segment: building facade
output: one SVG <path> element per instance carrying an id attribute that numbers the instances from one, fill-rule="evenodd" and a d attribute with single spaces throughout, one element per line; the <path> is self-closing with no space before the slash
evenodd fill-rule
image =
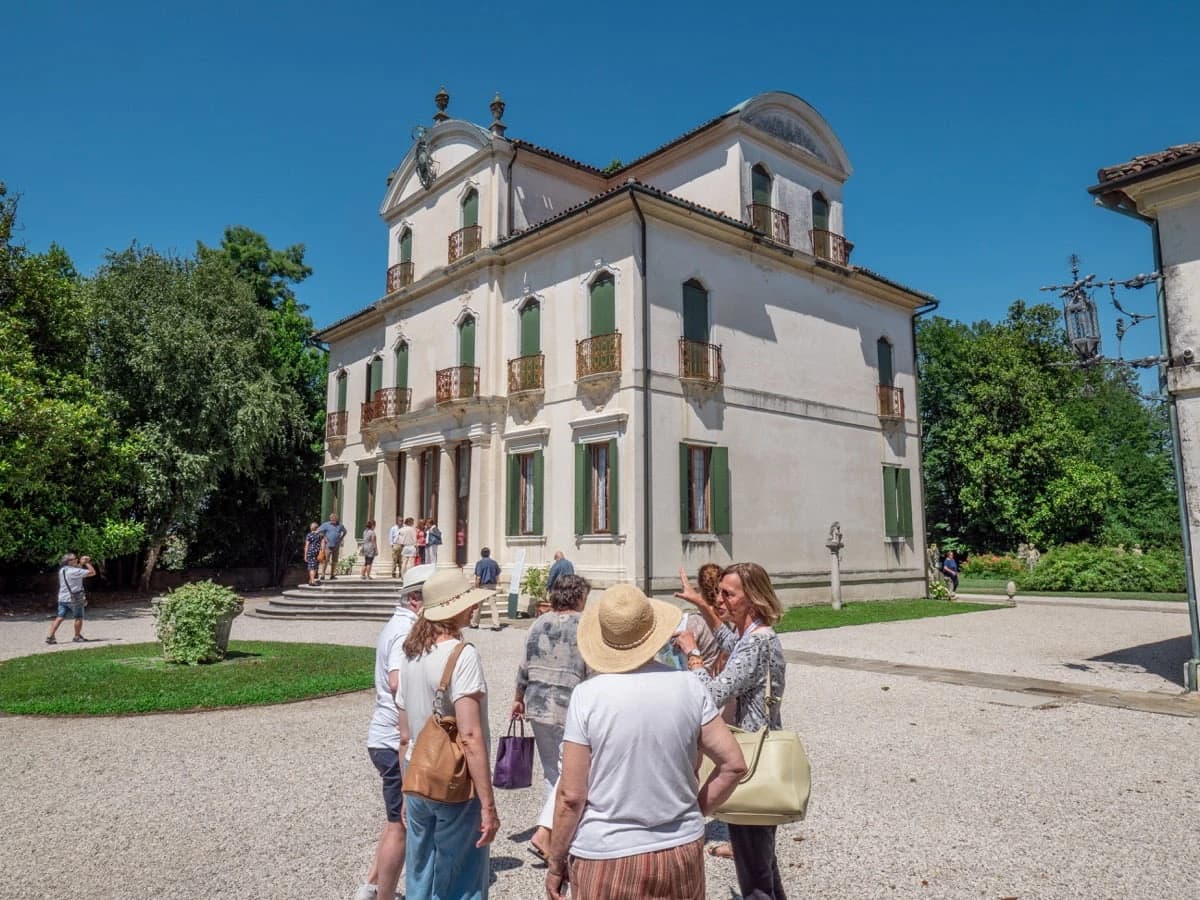
<path id="1" fill-rule="evenodd" d="M 546 563 L 561 548 L 596 586 L 630 580 L 659 593 L 677 590 L 680 565 L 693 573 L 703 561 L 758 560 L 790 599 L 829 596 L 831 523 L 841 523 L 841 584 L 848 599 L 924 595 L 924 535 L 912 318 L 935 301 L 850 262 L 841 195 L 851 167 L 837 136 L 813 108 L 790 93 L 761 94 L 628 165 L 607 172 L 506 135 L 498 96 L 489 128 L 449 117 L 443 90 L 433 126 L 422 130 L 390 181 L 379 212 L 387 226 L 386 290 L 379 299 L 319 333 L 331 348 L 324 511 L 339 510 L 356 538 L 369 517 L 386 526 L 398 515 L 437 519 L 445 538 L 440 564 L 472 563 L 486 545 L 506 568 L 523 548 L 530 564 Z"/>

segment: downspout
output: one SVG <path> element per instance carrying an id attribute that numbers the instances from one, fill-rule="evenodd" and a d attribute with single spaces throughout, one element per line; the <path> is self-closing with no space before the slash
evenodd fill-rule
<path id="1" fill-rule="evenodd" d="M 513 144 L 513 153 L 508 163 L 506 175 L 508 196 L 507 203 L 507 236 L 511 237 L 513 233 L 515 222 L 514 199 L 515 195 L 515 191 L 512 179 L 512 175 L 514 164 L 520 148 L 520 144 Z"/>
<path id="2" fill-rule="evenodd" d="M 644 545 L 643 551 L 644 589 L 647 596 L 651 595 L 652 575 L 653 528 L 652 489 L 652 426 L 650 380 L 650 312 L 648 295 L 647 246 L 647 230 L 646 221 L 636 195 L 636 182 L 631 178 L 627 183 L 630 187 L 630 198 L 640 223 L 640 258 L 642 333 L 642 365 L 644 374 L 643 395 L 643 423 L 642 428 L 645 481 L 643 488 L 643 523 Z"/>
<path id="3" fill-rule="evenodd" d="M 914 310 L 910 321 L 912 345 L 914 389 L 914 408 L 916 415 L 919 469 L 918 474 L 921 498 L 920 511 L 922 542 L 921 552 L 923 577 L 925 585 L 925 596 L 929 596 L 930 582 L 930 568 L 927 557 L 928 539 L 926 516 L 926 484 L 923 461 L 923 430 L 919 412 L 919 372 L 916 330 L 916 319 L 939 308 L 940 302 L 934 298 L 930 301 Z"/>

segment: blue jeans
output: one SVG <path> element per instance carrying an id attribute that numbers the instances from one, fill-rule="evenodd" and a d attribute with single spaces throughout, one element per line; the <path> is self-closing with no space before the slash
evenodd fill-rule
<path id="1" fill-rule="evenodd" d="M 478 798 L 457 804 L 447 804 L 410 794 L 405 797 L 408 829 L 405 868 L 405 896 L 411 900 L 486 900 L 490 876 L 489 847 L 475 848 L 480 836 L 481 808 Z"/>

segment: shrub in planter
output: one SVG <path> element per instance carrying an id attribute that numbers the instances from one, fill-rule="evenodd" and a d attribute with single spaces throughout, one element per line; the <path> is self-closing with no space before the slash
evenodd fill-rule
<path id="1" fill-rule="evenodd" d="M 929 600 L 951 601 L 953 598 L 949 588 L 944 581 L 939 578 L 930 582 L 929 589 Z"/>
<path id="2" fill-rule="evenodd" d="M 520 585 L 520 590 L 534 601 L 538 615 L 542 614 L 550 608 L 547 596 L 548 567 L 531 567 L 526 569 Z"/>
<path id="3" fill-rule="evenodd" d="M 1177 551 L 1162 549 L 1139 554 L 1116 548 L 1084 544 L 1061 546 L 1047 552 L 1034 570 L 1020 578 L 1020 586 L 1027 590 L 1105 592 L 1184 592 L 1186 588 L 1182 554 Z"/>
<path id="4" fill-rule="evenodd" d="M 164 656 L 168 661 L 192 665 L 217 661 L 224 658 L 227 649 L 232 620 L 243 611 L 243 600 L 233 591 L 210 580 L 182 585 L 154 603 L 157 637 L 163 648 Z"/>
<path id="5" fill-rule="evenodd" d="M 965 577 L 983 578 L 1012 579 L 1019 578 L 1027 569 L 1019 558 L 1009 556 L 981 553 L 970 556 L 961 566 L 960 574 Z"/>

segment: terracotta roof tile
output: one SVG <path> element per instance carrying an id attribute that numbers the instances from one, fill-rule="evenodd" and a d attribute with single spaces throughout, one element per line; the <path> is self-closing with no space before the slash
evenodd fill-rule
<path id="1" fill-rule="evenodd" d="M 1155 170 L 1166 165 L 1181 162 L 1187 164 L 1192 161 L 1200 163 L 1200 141 L 1173 146 L 1157 152 L 1139 156 L 1121 164 L 1099 169 L 1097 179 L 1102 184 L 1136 175 L 1150 175 Z M 1194 161 L 1188 158 L 1195 157 Z"/>

